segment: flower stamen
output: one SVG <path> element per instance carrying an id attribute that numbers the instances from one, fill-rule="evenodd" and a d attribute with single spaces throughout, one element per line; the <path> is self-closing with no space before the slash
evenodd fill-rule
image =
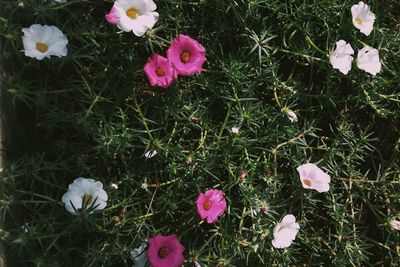
<path id="1" fill-rule="evenodd" d="M 166 247 L 161 247 L 158 252 L 158 256 L 161 258 L 163 258 L 167 257 L 169 253 L 169 249 Z"/>
<path id="2" fill-rule="evenodd" d="M 363 22 L 362 19 L 361 19 L 358 17 L 356 17 L 355 20 L 356 23 L 361 26 Z"/>
<path id="3" fill-rule="evenodd" d="M 306 186 L 311 187 L 312 183 L 313 182 L 309 179 L 304 179 L 303 181 L 305 185 L 308 185 Z"/>
<path id="4" fill-rule="evenodd" d="M 188 63 L 190 60 L 191 55 L 190 54 L 188 51 L 183 51 L 180 56 L 181 61 L 184 63 Z"/>
<path id="5" fill-rule="evenodd" d="M 165 70 L 161 67 L 158 67 L 156 70 L 157 77 L 158 75 L 160 77 L 165 75 L 166 74 Z"/>
<path id="6" fill-rule="evenodd" d="M 36 49 L 42 53 L 44 53 L 48 51 L 48 45 L 44 44 L 46 43 L 41 43 L 40 42 L 36 43 Z"/>
<path id="7" fill-rule="evenodd" d="M 90 195 L 86 195 L 86 193 L 83 198 L 83 204 L 86 206 L 90 205 L 92 203 L 93 199 L 94 198 Z"/>
<path id="8" fill-rule="evenodd" d="M 203 204 L 204 211 L 205 210 L 207 211 L 210 210 L 212 205 L 210 201 L 205 201 Z"/>
<path id="9" fill-rule="evenodd" d="M 133 20 L 137 18 L 139 14 L 139 12 L 134 8 L 129 8 L 126 12 L 126 14 L 129 18 Z"/>
<path id="10" fill-rule="evenodd" d="M 312 182 L 311 181 L 310 179 L 304 179 L 303 182 L 306 186 L 311 187 Z"/>

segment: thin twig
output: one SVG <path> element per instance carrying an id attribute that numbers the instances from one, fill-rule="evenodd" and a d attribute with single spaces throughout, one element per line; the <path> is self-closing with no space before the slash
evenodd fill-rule
<path id="1" fill-rule="evenodd" d="M 296 140 L 300 139 L 305 136 L 305 135 L 311 131 L 309 128 L 308 130 L 307 130 L 295 137 L 287 141 L 277 145 L 272 151 L 272 154 L 275 154 L 279 148 L 284 146 Z"/>
<path id="2" fill-rule="evenodd" d="M 348 181 L 356 183 L 369 183 L 373 184 L 378 183 L 385 183 L 396 184 L 400 184 L 400 181 L 387 181 L 383 180 L 378 181 L 374 180 L 356 179 L 355 179 L 340 177 L 339 179 L 346 181 Z"/>

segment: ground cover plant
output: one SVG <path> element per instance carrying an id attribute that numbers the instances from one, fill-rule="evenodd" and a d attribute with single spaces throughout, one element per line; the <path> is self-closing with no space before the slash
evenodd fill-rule
<path id="1" fill-rule="evenodd" d="M 52 0 L 1 0 L 0 21 L 3 100 L 6 114 L 6 165 L 0 176 L 2 227 L 0 237 L 7 249 L 7 259 L 10 266 L 141 266 L 151 266 L 206 266 L 399 266 L 400 174 L 399 163 L 400 141 L 400 2 L 396 0 L 367 1 L 289 0 L 159 0 L 140 9 L 124 9 L 124 1 Z M 47 39 L 34 39 L 41 30 L 50 32 Z M 194 54 L 197 62 L 189 69 L 178 64 L 189 64 Z M 141 16 L 146 16 L 137 24 L 130 23 Z"/>

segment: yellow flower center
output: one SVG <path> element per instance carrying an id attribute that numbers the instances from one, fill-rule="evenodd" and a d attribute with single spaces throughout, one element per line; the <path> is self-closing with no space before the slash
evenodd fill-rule
<path id="1" fill-rule="evenodd" d="M 205 201 L 203 204 L 203 208 L 207 211 L 211 209 L 211 205 L 212 206 L 210 201 Z"/>
<path id="2" fill-rule="evenodd" d="M 86 195 L 86 193 L 83 198 L 83 204 L 86 206 L 90 205 L 92 203 L 93 199 L 94 198 L 90 195 Z"/>
<path id="3" fill-rule="evenodd" d="M 135 8 L 131 8 L 126 11 L 126 15 L 133 20 L 137 18 L 139 14 L 137 10 Z"/>
<path id="4" fill-rule="evenodd" d="M 309 179 L 304 179 L 303 181 L 305 185 L 308 185 L 306 186 L 311 187 L 312 183 L 313 182 Z"/>
<path id="5" fill-rule="evenodd" d="M 157 77 L 158 75 L 160 77 L 165 75 L 165 70 L 161 67 L 158 67 L 156 70 Z"/>
<path id="6" fill-rule="evenodd" d="M 358 17 L 357 18 L 356 16 L 355 21 L 358 25 L 362 25 L 363 21 Z"/>
<path id="7" fill-rule="evenodd" d="M 190 57 L 191 57 L 190 53 L 186 51 L 183 51 L 180 56 L 182 62 L 187 63 L 190 61 Z"/>
<path id="8" fill-rule="evenodd" d="M 158 252 L 158 256 L 161 258 L 166 258 L 164 257 L 168 256 L 169 252 L 169 249 L 165 247 L 161 247 Z"/>
<path id="9" fill-rule="evenodd" d="M 44 53 L 48 51 L 48 46 L 46 44 L 38 42 L 37 44 L 36 42 L 36 49 L 42 53 Z"/>

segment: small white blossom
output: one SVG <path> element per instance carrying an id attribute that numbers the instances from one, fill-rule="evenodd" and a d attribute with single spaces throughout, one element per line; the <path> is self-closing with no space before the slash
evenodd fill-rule
<path id="1" fill-rule="evenodd" d="M 296 217 L 291 214 L 285 215 L 281 222 L 276 225 L 273 231 L 273 234 L 274 238 L 272 241 L 272 245 L 276 248 L 286 248 L 290 246 L 294 240 L 300 228 L 299 224 L 295 222 L 295 218 Z"/>
<path id="2" fill-rule="evenodd" d="M 364 34 L 367 36 L 369 36 L 373 29 L 373 25 L 375 20 L 375 14 L 370 11 L 370 7 L 366 4 L 361 1 L 357 4 L 352 6 L 351 9 L 353 25 L 358 29 Z"/>
<path id="3" fill-rule="evenodd" d="M 308 189 L 314 189 L 320 193 L 329 191 L 329 184 L 331 180 L 330 176 L 324 172 L 314 164 L 312 163 L 308 163 L 302 165 L 297 168 L 303 188 Z"/>
<path id="4" fill-rule="evenodd" d="M 330 56 L 330 62 L 333 68 L 338 70 L 342 73 L 346 75 L 351 69 L 352 65 L 354 51 L 350 44 L 347 43 L 343 40 L 339 40 L 336 44 L 336 48 Z"/>
<path id="5" fill-rule="evenodd" d="M 133 267 L 143 267 L 145 266 L 147 262 L 147 258 L 145 250 L 146 250 L 146 244 L 142 244 L 141 246 L 135 249 L 130 252 L 130 256 L 133 262 Z"/>
<path id="6" fill-rule="evenodd" d="M 85 210 L 89 209 L 91 214 L 95 210 L 99 210 L 104 209 L 107 204 L 108 197 L 107 193 L 103 189 L 103 185 L 101 182 L 90 179 L 80 177 L 75 179 L 73 183 L 70 184 L 67 192 L 62 196 L 62 201 L 65 205 L 65 207 L 70 213 L 75 214 L 79 210 Z"/>
<path id="7" fill-rule="evenodd" d="M 399 231 L 400 229 L 400 221 L 393 219 L 389 221 L 389 226 L 390 226 L 392 230 L 396 230 Z"/>
<path id="8" fill-rule="evenodd" d="M 238 134 L 239 132 L 239 128 L 237 127 L 233 127 L 232 126 L 231 131 L 233 134 Z"/>
<path id="9" fill-rule="evenodd" d="M 27 28 L 23 28 L 22 31 L 24 35 L 22 38 L 24 49 L 25 55 L 29 57 L 35 58 L 41 60 L 46 57 L 54 56 L 61 57 L 66 56 L 68 51 L 67 47 L 68 41 L 67 37 L 62 33 L 60 29 L 55 26 L 52 26 L 35 24 Z"/>
<path id="10" fill-rule="evenodd" d="M 155 149 L 147 151 L 144 155 L 146 158 L 151 158 L 157 155 L 158 154 L 157 150 L 153 150 Z"/>
<path id="11" fill-rule="evenodd" d="M 144 182 L 143 184 L 142 182 L 141 188 L 145 190 L 149 189 L 148 188 L 148 183 Z"/>
<path id="12" fill-rule="evenodd" d="M 143 36 L 146 31 L 153 28 L 153 27 L 158 20 L 159 14 L 155 11 L 157 7 L 153 0 L 116 0 L 113 7 L 115 8 L 115 15 L 118 21 L 117 26 L 122 30 L 126 32 L 133 32 L 137 36 Z"/>
<path id="13" fill-rule="evenodd" d="M 374 76 L 381 71 L 381 63 L 379 57 L 379 52 L 377 49 L 367 46 L 366 46 L 358 52 L 357 59 L 357 64 L 358 68 L 367 72 Z"/>
<path id="14" fill-rule="evenodd" d="M 113 183 L 112 182 L 111 187 L 115 188 L 113 189 L 118 189 L 119 188 L 117 184 Z"/>
<path id="15" fill-rule="evenodd" d="M 282 110 L 286 115 L 291 123 L 297 122 L 298 120 L 296 113 L 292 110 L 288 108 L 283 108 Z"/>

